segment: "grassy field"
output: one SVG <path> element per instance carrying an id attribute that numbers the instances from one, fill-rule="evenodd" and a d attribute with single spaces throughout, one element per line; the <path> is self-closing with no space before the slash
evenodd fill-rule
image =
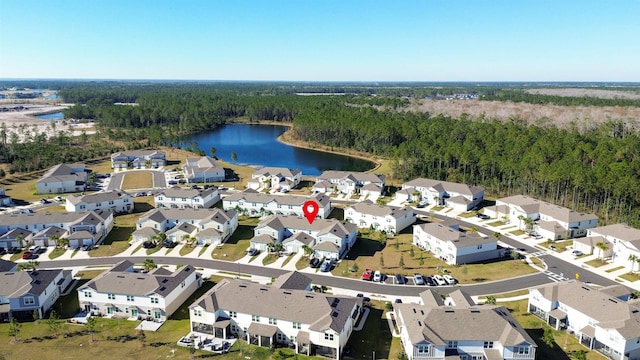
<path id="1" fill-rule="evenodd" d="M 123 180 L 122 187 L 124 190 L 131 189 L 145 189 L 153 187 L 153 173 L 146 171 L 130 171 L 125 174 Z"/>
<path id="2" fill-rule="evenodd" d="M 254 227 L 247 225 L 242 225 L 241 223 L 231 237 L 221 246 L 217 247 L 212 253 L 212 259 L 234 261 L 238 260 L 246 255 L 246 250 L 251 245 L 249 240 L 253 237 L 254 231 Z"/>
<path id="3" fill-rule="evenodd" d="M 428 274 L 434 274 L 439 273 L 446 269 L 462 284 L 497 280 L 521 275 L 530 274 L 536 271 L 521 260 L 508 259 L 484 264 L 469 264 L 458 266 L 450 266 L 430 253 L 419 249 L 411 244 L 412 234 L 408 233 L 399 234 L 394 238 L 389 238 L 384 246 L 379 240 L 379 234 L 365 231 L 360 236 L 356 244 L 341 263 L 331 272 L 335 275 L 356 278 L 360 277 L 362 271 L 366 268 L 379 269 L 385 273 L 393 274 L 398 273 L 410 276 L 415 273 Z M 356 272 L 348 272 L 355 262 L 360 270 Z M 399 265 L 401 258 L 404 266 Z M 302 265 L 302 260 L 298 263 Z M 303 263 L 308 264 L 308 260 Z"/>

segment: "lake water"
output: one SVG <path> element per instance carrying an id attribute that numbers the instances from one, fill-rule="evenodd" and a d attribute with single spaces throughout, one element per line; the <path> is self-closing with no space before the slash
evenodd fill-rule
<path id="1" fill-rule="evenodd" d="M 267 125 L 233 124 L 223 126 L 215 130 L 193 135 L 183 138 L 183 147 L 189 147 L 193 142 L 197 142 L 197 147 L 209 155 L 212 146 L 216 148 L 216 156 L 224 161 L 231 162 L 231 153 L 235 152 L 237 156 L 237 162 L 243 164 L 301 169 L 303 176 L 312 175 L 318 175 L 326 170 L 366 171 L 371 169 L 376 165 L 372 162 L 358 158 L 306 149 L 298 148 L 278 142 L 277 137 L 287 130 L 286 126 Z"/>
<path id="2" fill-rule="evenodd" d="M 64 115 L 63 112 L 57 112 L 53 113 L 37 115 L 34 117 L 41 119 L 56 120 L 60 120 L 64 119 Z"/>

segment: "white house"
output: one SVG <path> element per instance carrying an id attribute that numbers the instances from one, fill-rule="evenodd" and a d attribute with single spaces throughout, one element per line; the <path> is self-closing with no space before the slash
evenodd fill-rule
<path id="1" fill-rule="evenodd" d="M 160 322 L 167 320 L 202 284 L 202 278 L 191 265 L 182 266 L 173 273 L 166 269 L 160 267 L 148 272 L 134 269 L 134 264 L 128 260 L 124 260 L 92 280 L 81 286 L 77 290 L 80 307 L 93 315 L 103 316 L 111 318 L 123 318 L 131 320 L 147 319 Z"/>
<path id="2" fill-rule="evenodd" d="M 59 228 L 65 231 L 65 237 L 69 238 L 69 247 L 76 248 L 85 245 L 95 245 L 104 239 L 114 226 L 113 221 L 113 212 L 101 210 L 99 211 L 76 212 L 33 214 L 0 215 L 0 244 L 2 244 L 2 236 L 20 232 L 38 233 L 49 228 Z M 22 234 L 17 234 L 9 238 L 7 235 L 6 240 L 12 243 L 18 242 L 19 235 L 23 240 L 28 238 Z M 80 232 L 84 235 L 81 239 L 75 234 Z M 51 241 L 47 244 L 51 246 L 56 244 Z M 58 234 L 54 232 L 50 234 Z"/>
<path id="3" fill-rule="evenodd" d="M 524 218 L 529 218 L 535 222 L 533 229 L 545 239 L 557 240 L 561 239 L 581 237 L 587 235 L 587 229 L 598 226 L 598 216 L 591 214 L 581 213 L 573 210 L 526 196 L 522 195 L 516 195 L 514 196 L 498 199 L 495 206 L 484 208 L 484 213 L 490 216 L 524 227 L 525 223 Z"/>
<path id="4" fill-rule="evenodd" d="M 49 169 L 36 183 L 36 192 L 39 194 L 53 194 L 75 192 L 81 192 L 85 190 L 88 176 L 88 170 L 86 169 L 84 164 L 74 163 L 76 164 L 59 164 Z"/>
<path id="5" fill-rule="evenodd" d="M 491 305 L 479 305 L 445 306 L 431 302 L 424 305 L 398 303 L 394 304 L 395 317 L 402 345 L 407 356 L 408 360 L 455 359 L 463 359 L 467 360 L 478 359 L 535 359 L 537 346 L 535 342 L 511 315 L 507 307 Z"/>
<path id="6" fill-rule="evenodd" d="M 311 225 L 306 218 L 280 215 L 272 215 L 260 221 L 254 230 L 254 237 L 251 241 L 251 247 L 263 251 L 268 251 L 267 243 L 282 243 L 287 246 L 287 239 L 299 233 L 306 234 L 314 239 L 305 244 L 313 249 L 315 257 L 342 258 L 355 243 L 357 236 L 357 227 L 353 224 L 345 222 L 341 222 L 335 219 L 316 219 Z M 287 249 L 288 252 L 293 253 L 302 252 L 302 242 L 300 238 L 300 243 L 291 243 Z"/>
<path id="7" fill-rule="evenodd" d="M 629 301 L 630 295 L 628 289 L 621 285 L 614 285 L 602 288 L 595 288 L 576 280 L 558 282 L 529 289 L 529 298 L 528 311 L 544 320 L 550 326 L 558 330 L 566 330 L 578 338 L 580 344 L 588 348 L 599 352 L 608 358 L 617 360 L 640 359 L 640 303 L 636 300 Z"/>
<path id="8" fill-rule="evenodd" d="M 0 206 L 10 206 L 12 203 L 12 199 L 10 196 L 6 195 L 5 189 L 4 188 L 0 188 Z"/>
<path id="9" fill-rule="evenodd" d="M 0 272 L 0 322 L 9 321 L 13 318 L 20 320 L 33 320 L 34 309 L 37 311 L 39 318 L 43 318 L 46 313 L 52 308 L 55 302 L 70 284 L 72 279 L 71 270 L 38 270 L 36 271 Z"/>
<path id="10" fill-rule="evenodd" d="M 169 188 L 154 195 L 154 199 L 156 208 L 209 208 L 216 204 L 220 199 L 218 188 L 212 186 L 205 189 L 189 189 L 178 187 Z"/>
<path id="11" fill-rule="evenodd" d="M 324 172 L 316 178 L 316 183 L 326 182 L 331 184 L 337 191 L 345 194 L 349 194 L 359 192 L 360 188 L 369 184 L 374 184 L 379 185 L 382 193 L 385 187 L 385 176 L 371 173 L 360 172 L 340 171 L 329 170 Z"/>
<path id="12" fill-rule="evenodd" d="M 639 266 L 640 258 L 640 230 L 631 227 L 625 224 L 612 224 L 612 225 L 597 227 L 589 229 L 585 238 L 575 239 L 573 244 L 574 249 L 579 250 L 586 254 L 596 253 L 598 257 L 605 258 L 610 257 L 613 263 L 620 266 L 624 266 L 630 270 L 637 271 Z M 598 246 L 599 243 L 605 244 L 605 250 Z M 639 261 L 633 260 L 635 256 Z"/>
<path id="13" fill-rule="evenodd" d="M 182 241 L 185 235 L 196 238 L 196 244 L 201 245 L 210 244 L 214 245 L 223 243 L 231 236 L 238 226 L 238 222 L 237 213 L 233 210 L 221 210 L 216 208 L 210 209 L 178 209 L 163 208 L 151 210 L 143 215 L 137 222 L 136 229 L 132 235 L 132 239 L 133 243 L 150 240 L 155 234 L 164 233 L 167 235 L 167 239 L 178 242 Z"/>
<path id="14" fill-rule="evenodd" d="M 296 187 L 302 179 L 302 174 L 301 170 L 278 167 L 264 167 L 252 174 L 252 178 L 248 183 L 248 188 L 255 189 L 264 188 L 268 188 L 280 190 L 290 190 Z"/>
<path id="15" fill-rule="evenodd" d="M 20 228 L 14 228 L 0 235 L 0 248 L 7 249 L 17 247 L 15 248 L 20 248 L 24 247 L 26 243 L 30 240 L 33 233 L 30 231 Z"/>
<path id="16" fill-rule="evenodd" d="M 309 196 L 295 195 L 274 195 L 255 192 L 251 190 L 233 194 L 228 196 L 223 199 L 223 209 L 234 209 L 250 216 L 254 217 L 275 214 L 281 215 L 304 216 L 303 205 L 310 200 L 315 201 L 318 206 L 318 213 L 315 218 L 325 219 L 333 210 L 329 195 L 317 194 Z"/>
<path id="17" fill-rule="evenodd" d="M 404 191 L 396 195 L 403 198 L 406 201 L 421 201 L 430 204 L 444 205 L 460 211 L 468 211 L 480 205 L 484 199 L 484 189 L 480 187 L 457 183 L 423 178 L 418 178 L 403 184 L 402 189 Z"/>
<path id="18" fill-rule="evenodd" d="M 166 154 L 160 150 L 135 150 L 129 151 L 118 152 L 111 155 L 111 167 L 114 169 L 121 169 L 134 168 L 138 169 L 143 168 L 158 168 L 166 165 Z"/>
<path id="19" fill-rule="evenodd" d="M 108 210 L 118 214 L 131 213 L 134 208 L 134 201 L 132 196 L 125 191 L 117 189 L 115 190 L 111 190 L 84 195 L 74 196 L 76 195 L 70 195 L 66 197 L 65 209 L 70 212 Z"/>
<path id="20" fill-rule="evenodd" d="M 263 285 L 243 280 L 223 279 L 189 307 L 191 334 L 202 340 L 218 338 L 225 339 L 231 336 L 241 338 L 254 345 L 268 347 L 279 345 L 292 347 L 299 354 L 322 356 L 338 360 L 342 358 L 342 352 L 362 311 L 362 300 L 356 297 L 332 295 L 307 291 L 295 286 L 293 288 L 276 286 Z"/>
<path id="21" fill-rule="evenodd" d="M 497 239 L 485 236 L 477 232 L 463 232 L 459 230 L 458 224 L 428 223 L 413 226 L 413 244 L 432 253 L 437 257 L 452 265 L 479 262 L 504 256 L 504 250 L 499 249 L 497 243 Z"/>
<path id="22" fill-rule="evenodd" d="M 416 221 L 413 209 L 409 207 L 403 207 L 397 208 L 386 206 L 381 206 L 373 203 L 367 200 L 367 201 L 360 202 L 345 209 L 345 221 L 356 224 L 359 228 L 371 228 L 375 230 L 379 230 L 394 234 L 398 233 Z"/>
<path id="23" fill-rule="evenodd" d="M 213 158 L 206 156 L 198 158 L 187 158 L 186 163 L 183 167 L 183 173 L 188 182 L 192 183 L 201 182 L 219 182 L 225 180 L 225 171 Z"/>

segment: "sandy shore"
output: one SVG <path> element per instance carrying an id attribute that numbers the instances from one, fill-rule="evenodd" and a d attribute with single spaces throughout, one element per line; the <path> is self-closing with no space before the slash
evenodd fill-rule
<path id="1" fill-rule="evenodd" d="M 40 119 L 35 117 L 37 115 L 59 112 L 73 105 L 71 104 L 61 104 L 57 105 L 47 104 L 17 103 L 5 103 L 0 104 L 0 108 L 6 107 L 10 109 L 22 106 L 25 110 L 15 111 L 4 111 L 0 112 L 0 124 L 4 124 L 10 133 L 16 132 L 21 141 L 24 135 L 20 129 L 24 125 L 31 129 L 36 128 L 37 133 L 44 133 L 51 137 L 61 130 L 69 131 L 72 136 L 79 136 L 83 131 L 89 134 L 95 133 L 95 124 L 91 122 L 87 123 L 72 123 L 67 121 L 65 126 L 61 120 Z M 51 127 L 52 122 L 56 123 L 54 132 L 52 125 Z"/>

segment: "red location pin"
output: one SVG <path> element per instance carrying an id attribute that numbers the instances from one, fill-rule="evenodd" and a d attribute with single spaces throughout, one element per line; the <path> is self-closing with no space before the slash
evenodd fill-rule
<path id="1" fill-rule="evenodd" d="M 304 215 L 310 224 L 312 224 L 316 217 L 319 211 L 319 208 L 318 203 L 312 200 L 309 200 L 304 203 L 303 207 L 303 211 Z"/>

